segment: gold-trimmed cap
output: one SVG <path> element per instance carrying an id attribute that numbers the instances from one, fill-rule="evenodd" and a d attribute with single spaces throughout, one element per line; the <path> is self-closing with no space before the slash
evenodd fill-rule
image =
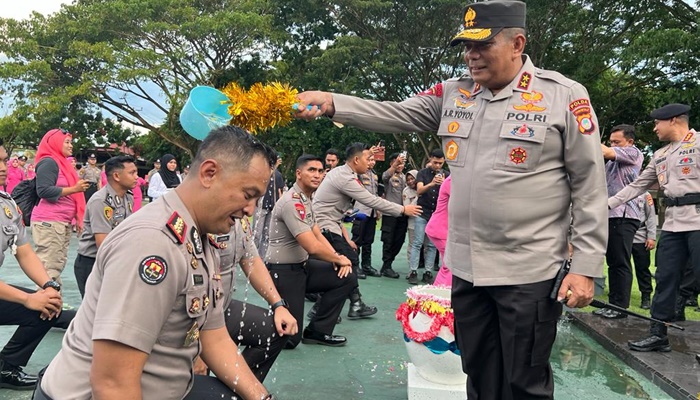
<path id="1" fill-rule="evenodd" d="M 494 37 L 504 28 L 526 28 L 526 3 L 519 1 L 488 1 L 470 4 L 465 8 L 463 23 L 460 32 L 451 40 L 450 45 L 454 46 L 464 41 L 487 41 Z"/>

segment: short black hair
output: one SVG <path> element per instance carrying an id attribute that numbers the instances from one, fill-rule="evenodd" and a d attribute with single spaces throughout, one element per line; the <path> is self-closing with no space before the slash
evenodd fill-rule
<path id="1" fill-rule="evenodd" d="M 361 153 L 366 150 L 368 150 L 371 148 L 366 144 L 358 142 L 349 145 L 346 149 L 346 161 L 355 156 L 359 153 Z"/>
<path id="2" fill-rule="evenodd" d="M 276 157 L 275 151 L 271 147 L 260 141 L 246 131 L 239 127 L 231 125 L 226 125 L 212 130 L 202 142 L 191 164 L 192 173 L 198 171 L 200 164 L 207 159 L 214 159 L 223 164 L 230 170 L 239 171 L 244 171 L 248 169 L 251 161 L 254 156 L 259 155 L 265 158 L 270 168 L 274 168 Z"/>
<path id="3" fill-rule="evenodd" d="M 131 156 L 127 155 L 121 155 L 119 156 L 115 156 L 110 158 L 104 163 L 105 169 L 105 173 L 109 179 L 113 172 L 124 169 L 124 163 L 135 163 L 135 159 Z"/>
<path id="4" fill-rule="evenodd" d="M 614 126 L 610 132 L 612 133 L 618 131 L 622 131 L 625 138 L 634 140 L 636 137 L 635 133 L 635 129 L 633 125 L 623 124 L 618 125 Z"/>
<path id="5" fill-rule="evenodd" d="M 324 160 L 320 157 L 315 155 L 309 154 L 304 154 L 297 158 L 295 169 L 299 169 L 303 168 L 306 164 L 312 161 L 317 161 L 321 163 L 324 168 Z"/>
<path id="6" fill-rule="evenodd" d="M 391 164 L 394 160 L 398 158 L 400 154 L 399 152 L 395 152 L 390 155 L 388 159 L 388 163 Z"/>
<path id="7" fill-rule="evenodd" d="M 432 158 L 445 158 L 444 152 L 440 149 L 435 149 L 431 151 L 430 156 Z"/>
<path id="8" fill-rule="evenodd" d="M 340 158 L 338 150 L 337 150 L 334 148 L 330 148 L 326 151 L 325 155 L 334 155 L 338 158 Z"/>

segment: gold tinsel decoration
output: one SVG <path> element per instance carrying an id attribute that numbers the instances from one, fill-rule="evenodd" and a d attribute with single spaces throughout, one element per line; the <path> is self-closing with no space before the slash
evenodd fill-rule
<path id="1" fill-rule="evenodd" d="M 221 90 L 228 98 L 230 103 L 227 111 L 232 117 L 230 124 L 239 126 L 254 134 L 260 131 L 266 130 L 276 126 L 284 126 L 293 120 L 293 107 L 297 100 L 298 91 L 287 84 L 273 82 L 268 84 L 256 83 L 250 87 L 247 91 L 235 83 L 230 83 Z"/>

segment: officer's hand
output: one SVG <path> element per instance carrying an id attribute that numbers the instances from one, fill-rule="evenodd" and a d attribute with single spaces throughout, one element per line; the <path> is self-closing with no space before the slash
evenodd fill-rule
<path id="1" fill-rule="evenodd" d="M 590 304 L 593 299 L 594 291 L 594 282 L 593 278 L 573 273 L 569 273 L 564 279 L 558 294 L 558 300 L 562 301 L 566 299 L 566 305 L 573 308 L 581 308 Z"/>
<path id="2" fill-rule="evenodd" d="M 404 207 L 404 215 L 413 217 L 418 216 L 420 215 L 422 211 L 422 207 L 417 205 L 407 205 L 405 206 Z"/>
<path id="3" fill-rule="evenodd" d="M 338 277 L 342 279 L 346 277 L 350 274 L 352 273 L 352 267 L 350 266 L 342 266 L 344 267 L 336 268 L 338 272 Z"/>
<path id="4" fill-rule="evenodd" d="M 649 240 L 646 240 L 645 246 L 647 250 L 653 250 L 655 247 L 655 243 L 656 241 L 652 239 L 647 239 Z"/>
<path id="5" fill-rule="evenodd" d="M 84 228 L 82 225 L 76 225 L 75 227 L 76 229 L 77 237 L 80 237 Z"/>
<path id="6" fill-rule="evenodd" d="M 349 243 L 349 244 L 352 249 L 356 251 L 358 250 L 358 246 L 357 245 L 354 241 L 351 240 L 347 242 Z"/>
<path id="7" fill-rule="evenodd" d="M 193 364 L 193 370 L 194 374 L 199 375 L 208 375 L 208 367 L 205 362 L 200 358 L 202 357 L 197 356 Z"/>
<path id="8" fill-rule="evenodd" d="M 286 335 L 291 336 L 295 335 L 298 331 L 298 327 L 296 319 L 292 316 L 288 309 L 285 307 L 280 306 L 275 309 L 274 314 L 274 320 L 275 326 L 279 335 L 282 336 Z"/>
<path id="9" fill-rule="evenodd" d="M 335 112 L 332 94 L 328 92 L 316 91 L 307 91 L 297 94 L 298 108 L 295 117 L 309 121 L 324 115 L 331 117 L 333 116 Z M 312 105 L 311 110 L 307 109 L 307 105 Z"/>
<path id="10" fill-rule="evenodd" d="M 51 319 L 60 313 L 62 305 L 62 299 L 60 293 L 52 289 L 41 289 L 36 292 L 27 295 L 24 305 L 27 308 L 32 310 L 39 311 L 42 319 Z"/>

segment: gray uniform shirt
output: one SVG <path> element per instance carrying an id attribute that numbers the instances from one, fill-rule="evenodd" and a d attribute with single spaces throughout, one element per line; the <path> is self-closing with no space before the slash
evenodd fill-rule
<path id="1" fill-rule="evenodd" d="M 311 231 L 316 222 L 310 198 L 303 193 L 299 186 L 295 183 L 291 189 L 286 192 L 276 204 L 272 212 L 272 218 L 270 226 L 270 240 L 265 262 L 271 264 L 295 264 L 307 261 L 309 255 L 303 247 L 297 242 L 296 237 L 300 234 Z"/>
<path id="2" fill-rule="evenodd" d="M 96 257 L 97 249 L 95 238 L 95 234 L 108 234 L 127 217 L 133 213 L 133 195 L 128 191 L 123 197 L 119 197 L 109 182 L 106 186 L 99 190 L 91 197 L 86 206 L 84 217 L 84 229 L 80 237 L 78 247 L 78 254 L 89 257 Z"/>
<path id="3" fill-rule="evenodd" d="M 81 169 L 79 174 L 81 178 L 89 182 L 93 183 L 97 183 L 101 178 L 101 170 L 99 167 L 88 164 L 82 169 Z"/>
<path id="4" fill-rule="evenodd" d="M 573 203 L 572 244 L 574 248 L 571 272 L 588 276 L 601 276 L 608 229 L 604 167 L 597 121 L 584 87 L 556 72 L 535 68 L 528 56 L 523 56 L 524 64 L 512 82 L 495 96 L 468 77 L 450 80 L 403 102 L 380 102 L 333 94 L 335 109 L 334 121 L 380 132 L 436 131 L 443 141 L 443 151 L 453 177 L 453 188 L 449 206 L 449 229 L 445 260 L 456 276 L 479 286 L 525 284 L 552 279 L 567 256 L 567 234 L 570 222 L 569 205 Z"/>
<path id="5" fill-rule="evenodd" d="M 212 293 L 221 286 L 214 273 L 218 259 L 214 248 L 197 232 L 191 216 L 175 191 L 171 191 L 159 201 L 147 205 L 141 212 L 125 221 L 109 234 L 102 245 L 86 289 L 86 294 L 77 314 L 65 334 L 61 349 L 50 364 L 42 381 L 42 387 L 49 396 L 55 399 L 91 399 L 90 371 L 93 351 L 93 340 L 113 340 L 149 354 L 140 380 L 144 399 L 182 399 L 191 387 L 193 378 L 192 365 L 200 350 L 199 329 L 216 329 L 224 326 L 223 303 L 212 300 Z"/>
<path id="6" fill-rule="evenodd" d="M 353 201 L 360 202 L 366 206 L 380 211 L 384 214 L 392 216 L 400 216 L 404 207 L 371 194 L 363 185 L 347 163 L 328 172 L 314 196 L 313 203 L 317 223 L 321 229 L 325 229 L 342 236 L 341 223 L 345 212 L 352 207 Z"/>
<path id="7" fill-rule="evenodd" d="M 4 263 L 5 255 L 5 251 L 10 248 L 14 254 L 17 247 L 28 243 L 28 238 L 21 214 L 16 204 L 10 195 L 4 191 L 0 191 L 0 207 L 2 207 L 2 215 L 0 215 L 0 226 L 2 230 L 0 233 L 0 267 Z"/>
<path id="8" fill-rule="evenodd" d="M 378 189 L 378 177 L 373 170 L 368 170 L 367 173 L 358 175 L 358 178 L 368 192 L 377 197 Z M 373 208 L 366 205 L 361 202 L 356 202 L 355 207 L 362 213 L 373 218 L 376 214 Z"/>
<path id="9" fill-rule="evenodd" d="M 403 191 L 406 186 L 406 182 L 405 177 L 402 173 L 396 173 L 392 174 L 389 169 L 382 174 L 382 180 L 385 186 L 385 199 L 394 203 L 403 205 Z"/>
<path id="10" fill-rule="evenodd" d="M 644 195 L 640 196 L 633 201 L 637 203 L 637 207 L 641 210 L 641 216 L 642 218 L 640 227 L 636 232 L 632 243 L 644 243 L 648 240 L 656 240 L 656 229 L 657 221 L 654 206 L 654 202 L 652 196 L 647 191 Z"/>
<path id="11" fill-rule="evenodd" d="M 220 261 L 220 266 L 219 273 L 222 284 L 222 293 L 215 293 L 218 299 L 222 299 L 223 303 L 227 306 L 235 289 L 236 266 L 244 259 L 251 259 L 259 256 L 258 251 L 254 243 L 251 226 L 246 216 L 244 219 L 237 219 L 235 224 L 227 235 L 208 235 L 210 244 L 219 249 Z"/>
<path id="12" fill-rule="evenodd" d="M 608 200 L 608 206 L 614 208 L 642 194 L 657 182 L 666 197 L 676 198 L 693 193 L 700 193 L 700 146 L 698 139 L 699 133 L 691 129 L 681 141 L 671 142 L 654 153 L 648 165 L 637 179 Z M 666 207 L 665 218 L 662 230 L 672 232 L 682 232 L 700 230 L 700 204 L 682 206 Z"/>

